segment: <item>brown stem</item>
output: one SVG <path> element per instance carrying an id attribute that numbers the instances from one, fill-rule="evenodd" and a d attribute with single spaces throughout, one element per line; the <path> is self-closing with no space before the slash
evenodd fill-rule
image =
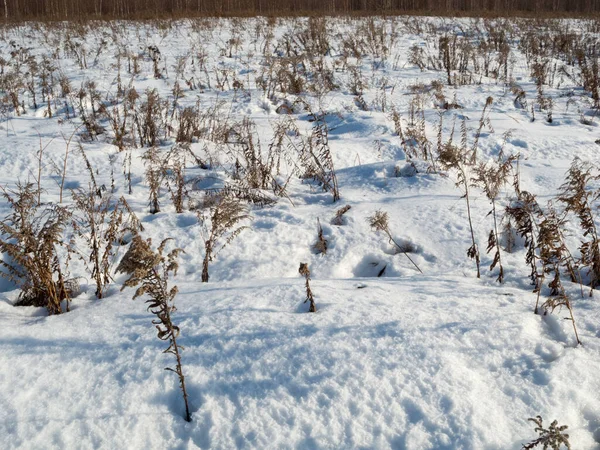
<path id="1" fill-rule="evenodd" d="M 467 207 L 468 219 L 473 248 L 475 249 L 475 256 L 477 271 L 477 278 L 480 278 L 480 261 L 479 252 L 475 240 L 471 214 L 470 207 L 470 199 L 469 195 L 468 184 L 465 171 L 463 167 L 460 167 L 461 173 L 462 171 L 464 181 L 465 189 L 465 196 Z"/>
<path id="2" fill-rule="evenodd" d="M 494 228 L 496 244 L 496 249 L 498 253 L 498 259 L 499 271 L 498 282 L 502 284 L 504 277 L 504 273 L 502 264 L 501 259 L 501 255 L 498 230 L 495 200 L 492 200 L 492 207 L 494 224 Z"/>
<path id="3" fill-rule="evenodd" d="M 209 275 L 208 270 L 209 262 L 211 257 L 212 249 L 212 245 L 210 241 L 211 240 L 209 240 L 205 242 L 205 256 L 203 261 L 202 278 L 203 279 L 201 279 L 203 283 L 209 281 Z"/>
<path id="4" fill-rule="evenodd" d="M 390 229 L 385 229 L 386 233 L 391 242 L 395 245 L 397 249 L 403 253 L 409 260 L 420 273 L 423 274 L 422 270 L 418 267 L 418 266 L 410 257 L 406 251 L 402 250 L 400 246 L 393 238 L 389 230 Z"/>
<path id="5" fill-rule="evenodd" d="M 174 329 L 171 319 L 170 312 L 171 308 L 167 300 L 169 297 L 165 284 L 167 283 L 158 275 L 158 273 L 155 267 L 153 271 L 155 277 L 158 281 L 162 291 L 163 304 L 162 311 L 165 315 L 165 320 L 160 321 L 167 327 L 172 344 L 172 348 L 171 352 L 175 354 L 177 364 L 175 370 L 168 368 L 166 369 L 174 372 L 178 375 L 186 410 L 185 419 L 187 422 L 191 422 L 191 415 L 188 402 L 188 396 L 181 361 L 181 356 L 179 351 L 179 347 L 177 343 L 176 336 L 177 330 Z"/>
<path id="6" fill-rule="evenodd" d="M 571 308 L 570 300 L 566 299 L 566 305 L 570 313 L 570 319 L 572 322 L 578 346 L 579 345 L 583 345 L 579 338 L 573 313 L 572 306 Z"/>

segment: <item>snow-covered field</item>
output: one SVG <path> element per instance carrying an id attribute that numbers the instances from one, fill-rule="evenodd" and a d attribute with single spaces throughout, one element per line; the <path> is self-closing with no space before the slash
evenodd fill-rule
<path id="1" fill-rule="evenodd" d="M 561 216 L 566 206 L 555 199 L 574 158 L 599 165 L 600 135 L 592 93 L 583 89 L 581 64 L 564 59 L 570 52 L 549 37 L 570 34 L 589 44 L 600 37 L 593 21 L 544 22 L 456 20 L 433 18 L 320 20 L 263 18 L 142 23 L 123 22 L 13 26 L 0 29 L 0 181 L 6 189 L 39 180 L 44 205 L 63 203 L 78 217 L 71 193 L 91 186 L 84 152 L 102 196 L 112 206 L 122 196 L 143 226 L 142 236 L 156 245 L 170 237 L 168 248 L 181 247 L 179 272 L 168 283 L 179 287 L 172 319 L 181 329 L 182 360 L 193 417 L 188 424 L 176 375 L 162 368 L 175 366 L 166 343 L 158 340 L 143 298 L 132 301 L 133 289 L 120 290 L 127 275 L 114 273 L 131 240 L 127 235 L 110 257 L 112 281 L 98 300 L 85 234 L 74 239 L 68 268 L 65 249 L 57 250 L 66 276 L 78 279 L 82 289 L 65 314 L 49 315 L 44 307 L 13 307 L 21 292 L 12 280 L 0 280 L 0 449 L 157 448 L 518 449 L 538 436 L 528 418 L 542 415 L 546 427 L 555 419 L 567 429 L 572 449 L 600 449 L 600 307 L 597 297 L 561 272 L 564 293 L 569 296 L 582 345 L 577 343 L 567 307 L 534 315 L 536 301 L 522 239 L 517 236 L 511 250 L 504 218 L 497 229 L 505 281 L 497 283 L 499 266 L 489 271 L 496 250 L 486 253 L 489 232 L 494 228 L 490 202 L 479 183 L 470 183 L 479 163 L 497 164 L 520 154 L 495 201 L 499 221 L 515 199 L 513 173 L 547 215 L 549 200 Z M 207 192 L 217 199 L 225 186 L 269 200 L 269 205 L 241 202 L 252 217 L 237 224 L 248 226 L 209 262 L 209 283 L 200 282 L 213 202 L 204 202 Z M 472 244 L 466 203 L 456 168 L 445 167 L 438 154 L 450 143 L 476 153 L 477 162 L 465 161 L 474 234 L 481 256 L 481 279 L 466 251 Z M 561 231 L 585 285 L 589 269 L 578 262 L 583 235 L 577 217 L 570 212 Z M 319 172 L 308 150 L 331 156 L 341 200 L 306 173 Z M 169 167 L 160 172 L 160 211 L 151 215 L 147 174 L 157 167 L 146 157 L 152 144 Z M 381 232 L 372 231 L 368 219 L 378 211 L 388 212 L 390 233 L 422 272 Z M 183 212 L 177 213 L 172 201 L 176 182 L 173 155 L 180 155 L 185 182 Z M 299 263 L 308 263 L 317 312 L 308 314 L 304 279 L 298 272 Z M 528 55 L 530 34 L 548 46 L 536 56 Z M 315 252 L 319 225 L 328 244 L 326 255 Z M 266 170 L 263 186 L 251 186 L 255 167 Z M 451 86 L 444 63 L 444 45 L 451 47 Z M 319 160 L 326 181 L 333 182 L 326 155 Z M 549 274 L 543 281 L 540 304 L 549 299 Z M 534 63 L 548 76 L 539 84 L 532 74 Z M 344 205 L 351 207 L 338 225 L 332 219 Z M 10 214 L 9 203 L 1 201 L 0 218 Z M 69 243 L 74 231 L 67 225 L 62 240 Z M 190 132 L 182 133 L 186 107 Z M 155 108 L 147 107 L 156 89 Z M 593 179 L 587 191 L 599 188 Z"/>

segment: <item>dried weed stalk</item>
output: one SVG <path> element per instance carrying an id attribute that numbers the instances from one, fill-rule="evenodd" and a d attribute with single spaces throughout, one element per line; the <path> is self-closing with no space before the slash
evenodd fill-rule
<path id="1" fill-rule="evenodd" d="M 178 267 L 177 258 L 184 251 L 179 248 L 174 249 L 165 256 L 164 251 L 168 239 L 163 241 L 156 251 L 152 250 L 150 240 L 144 240 L 137 234 L 133 240 L 130 247 L 117 268 L 117 272 L 128 274 L 129 278 L 124 282 L 122 289 L 139 286 L 134 294 L 133 299 L 146 294 L 151 298 L 146 301 L 149 311 L 158 318 L 151 322 L 157 327 L 159 339 L 170 343 L 164 353 L 174 354 L 176 361 L 175 369 L 171 368 L 164 369 L 174 372 L 178 377 L 185 405 L 185 420 L 191 422 L 191 415 L 188 403 L 188 398 L 181 360 L 181 348 L 177 342 L 180 332 L 179 327 L 173 324 L 170 313 L 175 312 L 174 299 L 178 291 L 176 286 L 169 289 L 168 280 L 170 274 L 176 275 Z"/>
<path id="2" fill-rule="evenodd" d="M 124 234 L 128 232 L 136 233 L 142 229 L 141 225 L 135 215 L 129 208 L 124 198 L 115 200 L 110 192 L 97 187 L 93 174 L 90 167 L 91 182 L 87 191 L 81 189 L 73 191 L 72 195 L 76 210 L 73 216 L 72 225 L 74 232 L 87 243 L 89 254 L 87 261 L 91 266 L 90 273 L 96 285 L 95 295 L 99 299 L 103 298 L 106 287 L 112 279 L 111 275 L 118 248 L 117 245 L 122 242 Z"/>
<path id="3" fill-rule="evenodd" d="M 565 267 L 573 282 L 577 281 L 573 259 L 564 241 L 562 233 L 565 221 L 564 217 L 559 217 L 557 213 L 550 204 L 539 227 L 538 242 L 539 253 L 542 266 L 542 273 L 544 277 L 548 276 L 552 279 L 548 284 L 550 291 L 550 297 L 543 303 L 542 308 L 546 311 L 554 312 L 555 309 L 563 306 L 568 309 L 570 315 L 569 319 L 572 323 L 577 343 L 581 344 L 578 334 L 571 302 L 562 283 L 561 274 L 561 269 Z M 541 288 L 538 292 L 538 296 L 535 309 L 537 314 Z"/>
<path id="4" fill-rule="evenodd" d="M 248 226 L 238 226 L 239 223 L 251 217 L 246 206 L 237 198 L 225 195 L 210 197 L 208 208 L 203 212 L 198 212 L 198 220 L 202 224 L 205 244 L 205 256 L 203 261 L 202 278 L 202 282 L 208 282 L 209 278 L 209 264 L 218 253 L 235 239 Z"/>
<path id="5" fill-rule="evenodd" d="M 481 163 L 476 167 L 473 182 L 477 185 L 481 187 L 492 206 L 492 208 L 488 215 L 492 215 L 493 221 L 493 227 L 489 232 L 487 251 L 489 253 L 494 250 L 494 258 L 490 266 L 490 271 L 499 266 L 498 282 L 502 283 L 504 279 L 504 270 L 501 259 L 500 238 L 498 224 L 497 201 L 500 190 L 507 182 L 512 166 L 512 164 L 516 157 L 510 157 L 503 161 L 501 155 L 498 161 L 487 164 Z"/>
<path id="6" fill-rule="evenodd" d="M 600 242 L 593 212 L 595 203 L 598 199 L 600 192 L 590 190 L 590 184 L 600 179 L 600 175 L 594 175 L 592 165 L 577 158 L 573 162 L 568 172 L 566 181 L 561 187 L 558 199 L 566 205 L 566 211 L 573 213 L 578 217 L 584 239 L 579 248 L 581 255 L 580 259 L 581 265 L 588 268 L 591 289 L 589 293 L 591 297 L 594 288 L 600 284 Z"/>
<path id="7" fill-rule="evenodd" d="M 351 209 L 351 205 L 345 205 L 345 206 L 337 210 L 336 213 L 335 217 L 332 219 L 331 223 L 334 225 L 341 226 L 345 224 L 345 219 L 344 215 Z"/>
<path id="8" fill-rule="evenodd" d="M 489 117 L 489 109 L 493 103 L 493 99 L 490 95 L 486 100 L 479 123 L 475 136 L 474 142 L 472 147 L 472 151 L 471 162 L 476 164 L 477 160 L 477 153 L 479 144 L 479 140 L 484 127 L 487 125 L 488 128 L 493 131 Z"/>
<path id="9" fill-rule="evenodd" d="M 323 229 L 320 223 L 320 219 L 317 219 L 317 227 L 318 235 L 316 243 L 313 246 L 313 248 L 317 254 L 325 254 L 327 253 L 328 245 L 328 241 L 325 239 Z"/>
<path id="10" fill-rule="evenodd" d="M 542 417 L 538 415 L 536 418 L 527 419 L 536 425 L 534 431 L 538 433 L 538 437 L 527 444 L 522 445 L 522 450 L 530 450 L 542 445 L 544 450 L 551 448 L 553 450 L 560 450 L 563 444 L 568 450 L 572 449 L 569 440 L 569 435 L 562 432 L 568 429 L 567 425 L 559 426 L 557 420 L 555 420 L 551 423 L 549 428 L 544 428 Z"/>
<path id="11" fill-rule="evenodd" d="M 153 214 L 160 212 L 160 189 L 162 184 L 164 172 L 163 167 L 163 162 L 160 156 L 159 150 L 156 147 L 152 147 L 146 151 L 143 157 L 145 161 L 145 173 L 146 179 L 149 189 L 149 201 L 150 213 Z"/>
<path id="12" fill-rule="evenodd" d="M 462 197 L 465 198 L 471 241 L 471 245 L 467 251 L 467 256 L 476 261 L 477 278 L 480 278 L 480 253 L 475 239 L 475 235 L 473 227 L 470 202 L 470 185 L 468 151 L 466 147 L 466 126 L 463 121 L 462 134 L 462 142 L 460 148 L 454 145 L 450 141 L 443 146 L 439 151 L 439 158 L 443 168 L 447 170 L 452 169 L 456 170 L 457 174 L 456 186 L 462 191 Z"/>
<path id="13" fill-rule="evenodd" d="M 329 145 L 328 134 L 329 128 L 323 114 L 317 114 L 311 111 L 307 104 L 313 125 L 313 129 L 311 135 L 303 149 L 301 157 L 301 162 L 305 169 L 304 178 L 312 178 L 322 185 L 324 190 L 332 193 L 334 203 L 341 199 L 333 159 Z"/>
<path id="14" fill-rule="evenodd" d="M 538 270 L 539 257 L 537 253 L 538 243 L 537 245 L 538 226 L 537 221 L 544 215 L 534 195 L 526 191 L 522 191 L 518 190 L 516 199 L 509 204 L 506 209 L 506 214 L 515 221 L 517 234 L 523 238 L 526 251 L 525 257 L 525 261 L 531 268 L 529 276 L 534 287 L 534 292 L 538 292 L 541 287 L 541 282 L 543 278 L 543 274 Z"/>
<path id="15" fill-rule="evenodd" d="M 310 287 L 310 271 L 307 263 L 301 263 L 299 269 L 300 274 L 305 277 L 306 299 L 303 303 L 310 302 L 309 308 L 309 312 L 316 312 L 317 310 L 312 291 Z"/>
<path id="16" fill-rule="evenodd" d="M 406 250 L 399 244 L 395 241 L 390 231 L 389 226 L 389 221 L 387 212 L 379 210 L 375 212 L 373 216 L 367 218 L 369 224 L 374 231 L 382 231 L 388 236 L 389 242 L 393 244 L 396 248 L 398 252 L 402 252 L 409 260 L 418 271 L 423 274 L 422 270 L 418 266 L 408 254 Z"/>
<path id="17" fill-rule="evenodd" d="M 65 243 L 63 233 L 70 220 L 71 214 L 67 208 L 56 205 L 38 205 L 38 193 L 33 184 L 18 185 L 16 191 L 3 190 L 2 195 L 13 211 L 4 220 L 0 221 L 0 251 L 6 255 L 0 263 L 7 271 L 0 274 L 14 282 L 22 289 L 17 305 L 46 307 L 50 315 L 63 313 L 61 302 L 66 299 L 66 310 L 69 311 L 69 300 L 77 289 L 76 282 L 65 278 L 65 270 L 71 250 L 69 242 Z M 67 255 L 65 261 L 61 262 L 58 250 L 61 246 L 66 249 Z"/>

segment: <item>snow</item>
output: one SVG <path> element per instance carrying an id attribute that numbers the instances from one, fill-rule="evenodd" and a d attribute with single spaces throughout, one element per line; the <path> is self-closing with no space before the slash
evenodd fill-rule
<path id="1" fill-rule="evenodd" d="M 196 212 L 176 213 L 164 188 L 160 213 L 150 215 L 142 155 L 146 149 L 132 149 L 133 193 L 128 194 L 122 168 L 126 154 L 113 145 L 110 128 L 93 142 L 81 142 L 99 183 L 109 188 L 114 175 L 116 197 L 124 195 L 155 245 L 169 236 L 183 250 L 178 275 L 169 282 L 179 287 L 173 321 L 181 327 L 182 362 L 194 417 L 190 424 L 183 420 L 184 409 L 175 374 L 162 369 L 174 364 L 157 335 L 142 299 L 131 301 L 132 290 L 119 291 L 125 275 L 116 275 L 105 299 L 97 300 L 83 261 L 73 260 L 70 274 L 82 277 L 83 293 L 74 299 L 71 313 L 48 317 L 44 309 L 12 306 L 20 292 L 6 279 L 0 284 L 0 448 L 126 448 L 221 449 L 242 448 L 473 449 L 517 449 L 537 436 L 527 418 L 542 415 L 546 423 L 568 424 L 572 449 L 600 449 L 600 308 L 597 297 L 579 296 L 579 285 L 566 282 L 583 346 L 577 346 L 566 309 L 546 316 L 532 314 L 537 295 L 532 293 L 523 248 L 502 255 L 507 279 L 501 286 L 495 282 L 497 271 L 487 271 L 493 257 L 484 253 L 490 226 L 489 203 L 481 191 L 472 189 L 472 213 L 482 257 L 482 279 L 476 279 L 474 262 L 465 255 L 471 243 L 466 210 L 454 173 L 430 173 L 422 160 L 410 165 L 390 117 L 392 104 L 406 122 L 414 84 L 446 79 L 444 72 L 418 69 L 406 61 L 410 45 L 427 45 L 425 38 L 403 29 L 403 24 L 377 19 L 402 30 L 385 64 L 370 55 L 361 62 L 369 111 L 360 111 L 348 90 L 349 72 L 335 71 L 334 76 L 341 87 L 319 98 L 305 96 L 313 109 L 324 110 L 342 199 L 336 203 L 314 183 L 291 177 L 286 197 L 267 208 L 251 207 L 253 221 L 210 263 L 210 283 L 200 283 L 205 244 Z M 81 68 L 66 46 L 62 30 L 24 25 L 1 29 L 0 54 L 7 60 L 15 46 L 28 47 L 37 58 L 57 52 L 54 62 L 75 88 L 92 79 L 106 101 L 116 92 L 116 52 L 120 46 L 140 55 L 148 45 L 156 45 L 163 55 L 164 79 L 154 79 L 151 60 L 140 58 L 141 73 L 132 79 L 123 60 L 122 83 L 132 82 L 140 94 L 152 87 L 172 102 L 177 60 L 205 52 L 211 87 L 201 70 L 188 64 L 184 77 L 194 75 L 203 88 L 192 90 L 185 85 L 181 106 L 192 106 L 199 100 L 203 112 L 221 102 L 217 118 L 240 121 L 246 115 L 255 122 L 263 149 L 269 144 L 284 95 L 269 100 L 254 81 L 265 67 L 255 29 L 267 23 L 260 19 L 215 20 L 214 28 L 202 29 L 196 22 L 184 20 L 160 27 L 155 24 L 119 22 L 93 25 L 83 36 L 70 36 L 88 50 L 88 68 Z M 552 124 L 514 106 L 514 95 L 499 81 L 485 78 L 481 84 L 443 88 L 448 101 L 455 96 L 464 109 L 444 111 L 444 140 L 466 117 L 471 144 L 488 95 L 494 97 L 489 116 L 493 131 L 485 127 L 478 143 L 482 160 L 497 158 L 506 132 L 511 131 L 503 152 L 521 154 L 521 185 L 543 203 L 555 197 L 574 156 L 599 163 L 598 130 L 588 97 L 565 79 L 561 87 L 546 87 L 555 102 Z M 36 178 L 39 145 L 45 147 L 42 183 L 44 201 L 58 202 L 60 177 L 54 167 L 62 168 L 67 139 L 81 131 L 79 119 L 66 119 L 64 106 L 50 118 L 44 116 L 45 102 L 35 111 L 25 93 L 26 115 L 0 114 L 0 179 L 5 187 Z M 204 140 L 192 144 L 192 150 L 206 159 L 223 163 L 204 170 L 188 162 L 187 177 L 195 180 L 195 191 L 224 185 L 233 161 L 223 147 Z M 366 219 L 379 209 L 388 212 L 393 239 L 413 247 L 411 254 L 423 275 L 379 233 L 372 232 Z M 68 190 L 88 186 L 88 176 L 74 139 L 67 162 L 66 203 L 71 202 Z M 513 74 L 531 101 L 537 94 L 523 55 L 515 46 Z M 308 315 L 303 279 L 297 272 L 301 261 L 309 264 L 318 313 Z M 216 69 L 231 69 L 248 91 L 218 90 Z M 432 97 L 424 95 L 427 136 L 435 144 L 439 117 Z M 341 35 L 354 32 L 361 20 L 330 19 L 330 28 Z M 468 20 L 425 19 L 440 30 L 473 25 Z M 319 218 L 329 247 L 326 256 L 314 253 Z M 298 26 L 292 19 L 278 19 L 275 41 Z M 302 134 L 313 127 L 306 112 L 293 113 Z M 227 41 L 231 36 L 242 36 L 241 49 L 226 57 Z M 337 209 L 351 204 L 341 227 L 330 223 Z M 295 161 L 283 160 L 281 179 L 286 181 Z M 575 250 L 579 240 L 574 230 L 567 242 Z M 107 47 L 95 59 L 94 52 L 103 38 Z M 503 206 L 512 193 L 509 185 L 500 197 Z M 9 213 L 8 204 L 1 202 L 0 218 Z M 593 120 L 590 126 L 580 121 L 580 113 Z M 165 138 L 160 148 L 168 148 L 174 140 Z M 382 112 L 381 92 L 388 105 Z"/>

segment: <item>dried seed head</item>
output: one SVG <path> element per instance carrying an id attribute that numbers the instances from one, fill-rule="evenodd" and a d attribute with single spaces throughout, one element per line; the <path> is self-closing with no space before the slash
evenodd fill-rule
<path id="1" fill-rule="evenodd" d="M 375 212 L 375 214 L 367 219 L 371 227 L 376 231 L 383 231 L 387 230 L 389 225 L 388 216 L 387 212 L 379 210 Z"/>
<path id="2" fill-rule="evenodd" d="M 301 263 L 299 269 L 299 273 L 304 276 L 306 277 L 310 276 L 310 271 L 307 263 Z"/>

